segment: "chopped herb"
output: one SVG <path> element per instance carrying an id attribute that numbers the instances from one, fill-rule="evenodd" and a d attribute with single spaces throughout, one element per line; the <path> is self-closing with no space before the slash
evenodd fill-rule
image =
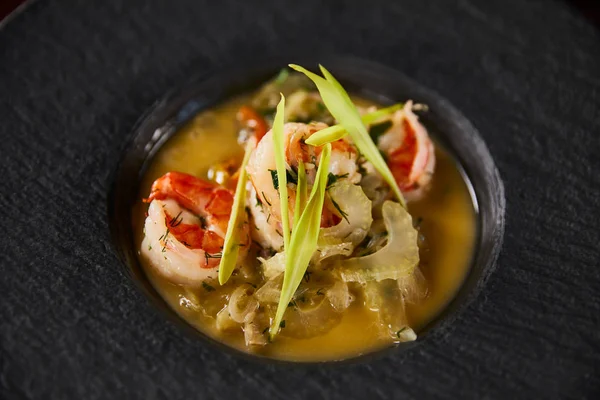
<path id="1" fill-rule="evenodd" d="M 152 249 L 152 247 L 149 243 L 148 248 L 148 250 L 151 251 Z"/>
<path id="2" fill-rule="evenodd" d="M 313 273 L 309 271 L 306 271 L 304 275 L 304 278 L 305 282 L 309 282 L 310 280 L 310 275 Z"/>
<path id="3" fill-rule="evenodd" d="M 280 324 L 280 328 L 285 328 L 285 320 L 282 320 Z"/>
<path id="4" fill-rule="evenodd" d="M 323 112 L 327 111 L 327 109 L 323 102 L 320 102 L 320 101 L 316 103 L 316 106 L 319 112 Z"/>
<path id="5" fill-rule="evenodd" d="M 287 183 L 297 184 L 298 177 L 296 172 L 292 171 L 293 170 L 286 169 L 286 179 Z M 279 190 L 279 180 L 277 175 L 277 171 L 269 169 L 269 171 L 271 174 L 272 183 L 275 190 Z"/>
<path id="6" fill-rule="evenodd" d="M 317 290 L 316 294 L 320 296 L 324 296 L 326 294 L 323 292 L 323 288 L 321 288 Z"/>
<path id="7" fill-rule="evenodd" d="M 292 170 L 286 169 L 286 177 L 287 183 L 292 183 L 296 185 L 298 180 L 298 176 L 297 173 Z"/>
<path id="8" fill-rule="evenodd" d="M 269 328 L 269 326 L 267 326 L 262 332 L 262 334 L 266 334 L 264 333 L 268 332 Z"/>
<path id="9" fill-rule="evenodd" d="M 272 205 L 267 198 L 264 192 L 265 191 L 261 192 L 264 199 L 266 203 L 270 206 Z"/>
<path id="10" fill-rule="evenodd" d="M 202 281 L 202 287 L 208 292 L 210 292 L 215 291 L 215 288 L 204 281 Z"/>
<path id="11" fill-rule="evenodd" d="M 208 265 L 209 259 L 221 259 L 222 257 L 222 253 L 214 253 L 212 254 L 208 252 L 205 252 L 205 260 Z"/>
<path id="12" fill-rule="evenodd" d="M 389 120 L 371 126 L 369 130 L 369 135 L 373 140 L 376 144 L 378 141 L 380 136 L 389 130 L 393 123 Z"/>
<path id="13" fill-rule="evenodd" d="M 337 202 L 332 198 L 330 198 L 331 201 L 333 205 L 340 214 L 346 221 L 349 225 L 350 223 L 347 217 L 348 215 L 347 213 L 343 211 Z"/>
<path id="14" fill-rule="evenodd" d="M 256 198 L 256 207 L 257 207 L 261 206 L 262 208 L 262 204 L 263 204 L 259 196 L 258 195 L 257 193 Z"/>
<path id="15" fill-rule="evenodd" d="M 198 216 L 202 228 L 205 229 L 208 227 L 207 223 L 206 218 L 202 216 Z"/>
<path id="16" fill-rule="evenodd" d="M 183 217 L 181 216 L 182 212 L 181 210 L 174 218 L 173 217 L 169 223 L 169 225 L 172 227 L 176 227 L 183 221 Z M 178 218 L 182 217 L 181 218 L 181 219 Z"/>
<path id="17" fill-rule="evenodd" d="M 328 175 L 326 187 L 327 189 L 334 184 L 340 179 L 347 178 L 349 174 L 347 173 L 339 175 L 336 175 L 330 172 L 329 173 Z"/>
<path id="18" fill-rule="evenodd" d="M 269 171 L 271 175 L 272 183 L 275 190 L 279 190 L 279 182 L 277 174 L 277 170 L 273 170 L 269 169 Z"/>

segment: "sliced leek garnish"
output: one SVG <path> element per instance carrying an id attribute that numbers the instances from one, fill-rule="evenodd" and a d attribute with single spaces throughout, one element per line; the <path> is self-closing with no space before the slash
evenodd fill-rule
<path id="1" fill-rule="evenodd" d="M 246 167 L 255 144 L 251 138 L 246 145 L 244 158 L 240 167 L 240 172 L 233 201 L 232 209 L 225 236 L 221 260 L 219 267 L 218 280 L 221 285 L 225 284 L 235 269 L 240 247 L 238 233 L 244 228 L 239 225 L 245 223 L 243 217 L 245 213 L 246 186 L 247 178 Z"/>
<path id="2" fill-rule="evenodd" d="M 307 76 L 315 83 L 324 103 L 335 119 L 339 121 L 345 131 L 347 131 L 360 152 L 377 170 L 392 189 L 402 206 L 407 207 L 404 198 L 392 174 L 374 142 L 369 135 L 367 130 L 356 108 L 347 93 L 340 84 L 324 67 L 320 65 L 321 71 L 325 77 L 324 78 L 313 73 L 298 65 L 290 64 L 290 68 L 303 73 Z"/>

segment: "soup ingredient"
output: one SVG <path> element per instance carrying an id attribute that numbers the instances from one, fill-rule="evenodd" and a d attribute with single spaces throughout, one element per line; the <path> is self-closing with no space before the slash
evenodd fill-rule
<path id="1" fill-rule="evenodd" d="M 391 118 L 391 127 L 379 137 L 378 148 L 386 155 L 387 163 L 398 185 L 407 198 L 414 200 L 422 197 L 431 180 L 435 166 L 435 156 L 433 144 L 426 130 L 412 110 L 412 101 L 408 101 L 402 110 L 397 111 Z"/>
<path id="2" fill-rule="evenodd" d="M 262 246 L 272 248 L 277 251 L 281 250 L 283 243 L 283 236 L 281 198 L 279 190 L 282 186 L 277 173 L 274 151 L 274 139 L 272 130 L 265 135 L 251 155 L 247 169 L 249 178 L 257 195 L 250 199 L 249 207 L 257 228 L 252 234 Z M 305 140 L 320 129 L 325 128 L 326 124 L 285 123 L 283 127 L 283 146 L 284 152 L 286 191 L 289 197 L 286 215 L 289 215 L 290 223 L 294 221 L 295 194 L 298 181 L 299 165 L 301 162 L 306 171 L 307 184 L 312 185 L 315 179 L 316 170 L 321 158 L 321 148 L 316 148 L 305 144 Z M 354 183 L 358 183 L 361 178 L 357 162 L 358 156 L 354 147 L 345 140 L 341 140 L 332 143 L 331 158 L 327 173 L 337 176 L 342 176 Z M 332 212 L 325 210 L 324 222 L 331 221 Z"/>
<path id="3" fill-rule="evenodd" d="M 308 140 L 308 144 L 315 146 L 321 146 L 326 143 L 335 141 L 343 138 L 347 133 L 343 126 L 340 124 L 333 125 L 316 133 Z M 387 117 L 403 107 L 404 103 L 399 103 L 394 105 L 361 115 L 362 124 L 369 125 L 374 123 L 378 120 Z"/>
<path id="4" fill-rule="evenodd" d="M 284 313 L 293 295 L 303 278 L 312 257 L 316 250 L 319 234 L 327 181 L 327 174 L 331 153 L 331 144 L 327 144 L 323 149 L 320 162 L 308 202 L 301 215 L 295 229 L 292 233 L 289 246 L 286 248 L 284 280 L 275 318 L 269 330 L 271 339 L 278 333 Z M 282 215 L 287 210 L 282 210 Z"/>
<path id="5" fill-rule="evenodd" d="M 216 278 L 226 231 L 233 202 L 233 194 L 227 189 L 187 174 L 176 172 L 169 172 L 153 183 L 150 195 L 146 201 L 150 203 L 145 224 L 145 235 L 141 248 L 141 253 L 155 269 L 175 283 L 194 285 L 200 285 L 204 280 Z M 246 253 L 249 242 L 248 227 L 246 222 L 241 225 L 239 233 L 240 247 L 240 256 L 243 257 Z"/>
<path id="6" fill-rule="evenodd" d="M 362 121 L 358 111 L 347 93 L 339 83 L 324 67 L 320 65 L 321 71 L 325 77 L 325 79 L 297 65 L 290 65 L 290 67 L 308 76 L 315 84 L 325 104 L 331 113 L 341 124 L 351 137 L 353 142 L 358 148 L 360 152 L 377 170 L 392 189 L 402 206 L 406 207 L 404 198 L 391 172 L 385 162 L 382 156 L 370 137 L 366 128 Z"/>
<path id="7" fill-rule="evenodd" d="M 287 216 L 288 208 L 287 170 L 284 155 L 284 119 L 285 97 L 281 94 L 281 99 L 278 105 L 274 120 L 272 132 L 273 152 L 275 160 L 277 183 L 273 179 L 273 189 L 279 192 L 279 196 L 280 206 L 283 211 L 281 220 L 284 240 L 284 248 L 288 248 L 290 241 L 290 234 L 289 219 Z"/>
<path id="8" fill-rule="evenodd" d="M 343 260 L 339 262 L 339 270 L 343 279 L 348 282 L 354 282 L 365 283 L 371 281 L 380 281 L 386 279 L 400 279 L 411 275 L 419 262 L 419 255 L 417 243 L 417 233 L 412 224 L 412 218 L 403 207 L 391 201 L 386 201 L 383 205 L 382 212 L 388 238 L 387 243 L 383 248 L 370 255 Z"/>
<path id="9" fill-rule="evenodd" d="M 248 220 L 246 212 L 244 208 L 246 197 L 246 189 L 247 177 L 246 166 L 255 143 L 255 140 L 248 140 L 246 145 L 245 154 L 241 166 L 235 193 L 232 204 L 230 217 L 224 241 L 218 276 L 219 282 L 222 286 L 228 280 L 236 266 L 241 247 L 248 245 L 241 241 L 239 235 L 248 231 Z"/>
<path id="10" fill-rule="evenodd" d="M 267 132 L 269 128 L 266 122 L 263 117 L 258 114 L 256 110 L 251 107 L 247 106 L 242 106 L 238 112 L 237 119 L 242 125 L 242 130 L 245 130 L 246 135 L 241 136 L 255 137 L 257 142 L 261 140 L 262 138 Z"/>

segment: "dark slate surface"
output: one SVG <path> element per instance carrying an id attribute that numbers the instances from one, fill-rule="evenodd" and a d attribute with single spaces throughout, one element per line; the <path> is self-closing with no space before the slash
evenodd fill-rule
<path id="1" fill-rule="evenodd" d="M 142 0 L 37 2 L 0 31 L 0 217 L 4 229 L 0 246 L 0 398 L 286 398 L 409 398 L 594 397 L 600 394 L 600 272 L 599 268 L 600 168 L 600 34 L 564 4 L 550 1 L 369 1 L 361 6 L 329 1 L 325 7 L 309 1 L 273 2 L 270 6 L 230 0 L 214 2 Z M 446 334 L 404 354 L 392 354 L 367 364 L 312 368 L 275 366 L 239 360 L 186 337 L 153 310 L 122 273 L 110 249 L 105 209 L 109 178 L 127 134 L 139 115 L 169 88 L 189 75 L 248 57 L 315 49 L 352 54 L 390 64 L 451 100 L 479 129 L 495 158 L 506 185 L 508 210 L 505 244 L 498 269 L 479 298 Z"/>

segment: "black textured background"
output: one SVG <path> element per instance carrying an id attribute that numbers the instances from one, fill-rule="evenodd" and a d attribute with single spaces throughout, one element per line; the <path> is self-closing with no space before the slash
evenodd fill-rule
<path id="1" fill-rule="evenodd" d="M 0 31 L 0 220 L 3 228 L 0 243 L 0 398 L 306 398 L 520 398 L 594 397 L 600 395 L 600 277 L 598 244 L 600 240 L 600 32 L 564 4 L 551 1 L 372 1 L 355 6 L 345 2 L 278 1 L 270 3 L 224 0 L 218 2 L 142 0 L 100 1 L 46 0 L 35 3 Z M 247 58 L 315 50 L 351 54 L 389 64 L 450 99 L 474 124 L 484 137 L 504 179 L 507 195 L 507 230 L 498 268 L 483 292 L 446 334 L 405 353 L 392 353 L 371 363 L 330 367 L 285 367 L 239 360 L 190 339 L 156 313 L 125 277 L 110 249 L 105 204 L 111 175 L 126 137 L 138 117 L 163 93 L 189 75 Z"/>

